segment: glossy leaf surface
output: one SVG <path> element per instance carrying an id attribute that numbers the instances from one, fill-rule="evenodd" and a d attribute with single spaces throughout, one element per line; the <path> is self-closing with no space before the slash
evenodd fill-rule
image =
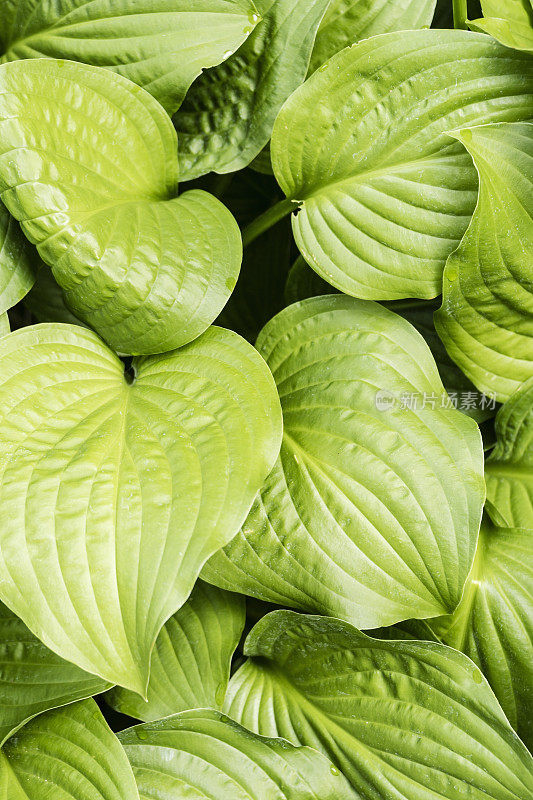
<path id="1" fill-rule="evenodd" d="M 57 0 L 53 2 L 38 0 L 0 0 L 0 56 L 0 62 L 44 56 L 81 62 L 111 69 L 146 89 L 172 114 L 179 106 L 189 86 L 202 70 L 220 63 L 227 55 L 244 41 L 259 19 L 254 4 L 249 0 L 112 0 Z"/>
<path id="2" fill-rule="evenodd" d="M 452 616 L 435 621 L 434 628 L 445 643 L 466 653 L 480 668 L 491 685 L 509 720 L 530 750 L 533 744 L 533 721 L 530 713 L 533 703 L 533 529 L 497 528 L 486 518 L 482 524 L 475 562 L 460 605 Z"/>
<path id="3" fill-rule="evenodd" d="M 200 335 L 218 315 L 237 281 L 242 253 L 239 230 L 232 216 L 222 204 L 206 192 L 195 191 L 176 197 L 178 173 L 176 134 L 165 111 L 149 94 L 125 79 L 108 71 L 70 62 L 36 59 L 0 65 L 0 196 L 54 274 L 73 313 L 96 330 L 115 351 L 126 354 L 163 352 L 185 344 Z"/>
<path id="4" fill-rule="evenodd" d="M 315 298 L 290 306 L 264 328 L 255 345 L 272 369 L 280 395 L 284 419 L 283 443 L 279 459 L 267 479 L 239 535 L 208 563 L 202 574 L 212 583 L 273 602 L 341 617 L 368 629 L 415 617 L 431 617 L 456 608 L 473 559 L 485 492 L 484 488 L 481 438 L 476 424 L 449 405 L 428 345 L 408 322 L 377 304 L 336 295 Z M 418 398 L 417 408 L 403 407 L 403 396 Z"/>
<path id="5" fill-rule="evenodd" d="M 139 796 L 132 771 L 125 753 L 115 736 L 107 725 L 94 700 L 86 700 L 70 706 L 46 713 L 29 723 L 16 735 L 9 740 L 0 753 L 0 800 L 138 800 Z"/>
<path id="6" fill-rule="evenodd" d="M 226 702 L 226 712 L 245 726 L 264 735 L 284 736 L 294 743 L 307 745 L 323 751 L 346 775 L 363 800 L 394 797 L 403 800 L 456 800 L 463 796 L 478 800 L 524 800 L 533 796 L 533 759 L 512 729 L 480 671 L 466 656 L 438 643 L 371 639 L 340 620 L 321 617 L 308 617 L 281 610 L 262 619 L 249 636 L 244 650 L 251 658 L 233 677 Z"/>
<path id="7" fill-rule="evenodd" d="M 500 402 L 504 402 L 527 380 L 533 376 L 533 277 L 531 271 L 533 260 L 533 124 L 524 124 L 484 126 L 454 134 L 470 150 L 480 175 L 479 201 L 471 223 L 459 248 L 449 257 L 444 275 L 442 308 L 435 315 L 436 328 L 450 355 L 460 368 L 481 391 L 493 392 Z"/>
<path id="8" fill-rule="evenodd" d="M 443 267 L 468 226 L 477 198 L 477 176 L 467 151 L 446 132 L 466 125 L 527 119 L 533 115 L 533 62 L 528 56 L 508 49 L 485 36 L 465 31 L 428 30 L 392 33 L 370 38 L 336 55 L 289 98 L 276 120 L 271 146 L 274 173 L 287 197 L 301 205 L 298 215 L 293 215 L 293 229 L 298 246 L 306 261 L 327 281 L 345 293 L 368 299 L 432 298 L 441 293 Z"/>
<path id="9" fill-rule="evenodd" d="M 0 201 L 0 313 L 3 313 L 20 301 L 29 291 L 34 283 L 36 274 L 40 261 L 36 256 L 34 249 L 22 233 L 19 225 L 8 212 L 4 205 Z"/>
<path id="10" fill-rule="evenodd" d="M 144 721 L 153 721 L 184 711 L 199 708 L 222 708 L 229 677 L 232 656 L 241 638 L 245 622 L 245 602 L 242 596 L 230 593 L 198 581 L 187 601 L 175 615 L 169 619 L 159 634 L 152 656 L 147 702 L 135 693 L 117 687 L 106 695 L 107 702 L 119 712 Z"/>
<path id="11" fill-rule="evenodd" d="M 469 24 L 472 29 L 484 32 L 492 36 L 506 46 L 533 53 L 533 5 L 531 0 L 481 0 L 483 17 L 475 20 Z"/>
<path id="12" fill-rule="evenodd" d="M 134 360 L 134 383 L 127 382 L 122 363 L 93 333 L 77 326 L 50 324 L 26 328 L 0 339 L 0 399 L 2 439 L 0 446 L 0 500 L 4 520 L 0 534 L 0 597 L 50 649 L 86 670 L 145 695 L 152 647 L 164 623 L 186 600 L 206 559 L 236 534 L 279 451 L 281 416 L 272 376 L 258 353 L 236 334 L 214 327 L 188 346 L 170 354 Z"/>
<path id="13" fill-rule="evenodd" d="M 348 800 L 357 798 L 343 776 L 323 755 L 309 748 L 299 748 L 280 740 L 256 736 L 219 712 L 212 710 L 196 710 L 132 728 L 118 735 L 131 762 L 138 786 L 141 800 L 159 800 L 163 798 L 209 798 L 213 800 L 314 800 Z"/>

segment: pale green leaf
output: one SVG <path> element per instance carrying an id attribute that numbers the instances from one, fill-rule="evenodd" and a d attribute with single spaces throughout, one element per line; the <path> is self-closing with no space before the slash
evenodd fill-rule
<path id="1" fill-rule="evenodd" d="M 198 581 L 188 600 L 175 615 L 168 620 L 159 635 L 152 655 L 150 677 L 146 701 L 133 692 L 117 687 L 106 695 L 107 702 L 119 712 L 144 721 L 152 721 L 180 712 L 198 708 L 222 708 L 229 678 L 232 657 L 243 633 L 245 621 L 245 603 L 244 598 Z"/>
<path id="2" fill-rule="evenodd" d="M 50 711 L 29 723 L 16 735 L 7 742 L 0 754 L 0 800 L 135 800 L 139 798 L 134 776 L 123 748 L 107 725 L 94 700 L 86 700 L 58 710 Z"/>
<path id="3" fill-rule="evenodd" d="M 0 201 L 0 314 L 8 310 L 19 302 L 29 291 L 33 285 L 40 262 L 33 248 L 22 233 L 18 224 Z"/>
<path id="4" fill-rule="evenodd" d="M 3 313 L 5 314 L 0 315 L 0 337 L 5 335 L 10 332 L 10 328 L 9 321 L 7 313 Z"/>
<path id="5" fill-rule="evenodd" d="M 152 647 L 163 625 L 185 602 L 206 559 L 235 536 L 278 453 L 281 434 L 281 414 L 272 376 L 258 352 L 233 332 L 213 327 L 191 344 L 166 355 L 133 359 L 134 383 L 127 381 L 122 362 L 91 332 L 75 325 L 44 324 L 28 327 L 0 339 L 0 503 L 4 520 L 0 532 L 0 597 L 50 649 L 89 672 L 145 695 Z"/>
<path id="6" fill-rule="evenodd" d="M 330 618 L 306 616 L 279 610 L 261 620 L 246 640 L 245 651 L 250 658 L 231 680 L 225 710 L 230 716 L 253 731 L 270 736 L 282 736 L 295 744 L 309 745 L 325 753 L 348 778 L 362 800 L 456 800 L 530 800 L 533 796 L 533 759 L 518 739 L 479 670 L 466 656 L 440 644 L 428 642 L 378 640 L 369 638 L 344 622 Z"/>
<path id="7" fill-rule="evenodd" d="M 482 523 L 475 561 L 461 602 L 453 615 L 434 621 L 433 626 L 445 643 L 466 653 L 480 668 L 485 675 L 511 723 L 528 747 L 533 747 L 533 719 L 531 713 L 533 704 L 533 529 L 497 528 L 486 518 Z"/>
<path id="8" fill-rule="evenodd" d="M 496 419 L 497 442 L 486 464 L 487 508 L 496 523 L 504 526 L 529 528 L 533 529 L 533 378 L 530 378 L 511 398 L 500 410 Z"/>
<path id="9" fill-rule="evenodd" d="M 233 172 L 247 166 L 261 151 L 270 139 L 275 119 L 285 100 L 305 80 L 317 29 L 330 0 L 257 0 L 256 5 L 262 20 L 241 48 L 220 66 L 203 74 L 193 85 L 179 111 L 173 118 L 179 137 L 181 180 L 189 180 L 212 171 L 223 173 Z"/>
<path id="10" fill-rule="evenodd" d="M 261 490 L 239 535 L 221 552 L 213 556 L 202 575 L 216 585 L 276 603 L 341 617 L 363 628 L 381 627 L 404 619 L 433 617 L 456 608 L 473 560 L 485 493 L 481 436 L 475 423 L 449 405 L 434 360 L 425 342 L 409 323 L 376 303 L 335 295 L 309 299 L 285 309 L 262 330 L 256 345 L 273 372 L 282 403 L 284 431 L 280 457 Z M 418 403 L 403 406 L 402 397 L 417 397 Z"/>
<path id="11" fill-rule="evenodd" d="M 152 97 L 127 79 L 108 71 L 71 62 L 35 59 L 0 65 L 0 196 L 46 263 L 50 265 L 72 311 L 101 335 L 118 352 L 128 354 L 163 352 L 185 344 L 203 332 L 222 310 L 237 280 L 242 252 L 239 230 L 229 211 L 211 195 L 196 190 L 176 197 L 178 171 L 176 135 L 168 116 Z"/>
<path id="12" fill-rule="evenodd" d="M 337 768 L 321 754 L 309 748 L 294 747 L 286 741 L 254 735 L 221 713 L 213 710 L 197 710 L 179 714 L 157 722 L 134 727 L 119 734 L 119 738 L 131 763 L 137 782 L 141 800 L 151 800 L 187 798 L 195 800 L 303 800 L 356 800 L 357 796 Z"/>
<path id="13" fill-rule="evenodd" d="M 434 15 L 436 0 L 373 0 L 332 0 L 322 21 L 316 39 L 312 55 L 310 69 L 313 72 L 344 48 L 364 39 L 384 33 L 429 27 Z"/>
<path id="14" fill-rule="evenodd" d="M 533 62 L 528 56 L 507 49 L 485 36 L 465 31 L 428 30 L 392 33 L 370 38 L 336 55 L 289 98 L 277 118 L 271 144 L 274 173 L 288 198 L 300 204 L 299 213 L 292 218 L 295 238 L 302 255 L 321 277 L 348 294 L 369 299 L 432 298 L 441 293 L 443 267 L 468 226 L 477 198 L 477 175 L 470 157 L 462 145 L 451 140 L 446 131 L 487 122 L 522 120 L 533 116 Z"/>
<path id="15" fill-rule="evenodd" d="M 531 268 L 533 261 L 533 124 L 522 123 L 510 125 L 492 125 L 458 131 L 454 134 L 470 151 L 480 175 L 479 199 L 472 221 L 459 248 L 448 259 L 444 275 L 442 308 L 434 314 L 436 329 L 450 355 L 480 391 L 494 394 L 500 402 L 505 402 L 533 373 L 533 279 Z"/>
<path id="16" fill-rule="evenodd" d="M 44 711 L 62 706 L 102 692 L 110 686 L 99 678 L 84 672 L 74 665 L 65 661 L 45 647 L 28 629 L 23 622 L 0 603 L 0 745 L 26 722 Z"/>
<path id="17" fill-rule="evenodd" d="M 529 0 L 482 0 L 483 18 L 477 19 L 469 23 L 470 27 L 474 30 L 485 32 L 499 41 L 506 46 L 533 53 L 533 3 Z"/>
<path id="18" fill-rule="evenodd" d="M 112 0 L 56 0 L 50 3 L 39 0 L 0 0 L 0 53 L 5 52 L 0 62 L 44 56 L 81 62 L 111 69 L 146 89 L 171 113 L 178 109 L 190 85 L 203 69 L 217 65 L 245 41 L 259 20 L 253 0 Z"/>

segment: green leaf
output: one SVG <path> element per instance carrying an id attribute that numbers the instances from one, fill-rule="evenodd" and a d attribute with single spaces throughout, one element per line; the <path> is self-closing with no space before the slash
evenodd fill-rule
<path id="1" fill-rule="evenodd" d="M 375 303 L 336 295 L 309 299 L 286 309 L 262 330 L 256 345 L 272 370 L 280 395 L 284 419 L 283 442 L 279 459 L 262 488 L 239 535 L 204 568 L 203 577 L 216 585 L 280 604 L 316 611 L 345 619 L 363 628 L 383 627 L 405 619 L 431 617 L 454 611 L 473 560 L 485 493 L 481 436 L 475 423 L 449 405 L 434 361 L 424 339 L 403 319 Z M 402 406 L 402 396 L 419 398 L 415 408 Z"/>
<path id="2" fill-rule="evenodd" d="M 86 700 L 58 710 L 48 712 L 29 723 L 15 736 L 8 741 L 0 753 L 0 800 L 138 800 L 139 796 L 133 774 L 126 755 L 117 739 L 107 725 L 94 700 Z"/>
<path id="3" fill-rule="evenodd" d="M 4 205 L 0 201 L 0 314 L 8 310 L 19 302 L 29 291 L 34 283 L 39 262 L 34 250 L 22 233 L 19 225 L 8 212 Z"/>
<path id="4" fill-rule="evenodd" d="M 433 18 L 436 0 L 397 0 L 392 3 L 387 0 L 332 0 L 322 21 L 316 39 L 312 55 L 310 70 L 313 72 L 344 48 L 364 39 L 384 33 L 429 27 Z"/>
<path id="5" fill-rule="evenodd" d="M 533 378 L 530 378 L 499 411 L 496 420 L 497 443 L 488 460 L 485 469 L 487 489 L 487 510 L 497 524 L 510 527 L 521 527 L 533 529 Z"/>
<path id="6" fill-rule="evenodd" d="M 212 800 L 313 800 L 356 800 L 356 796 L 344 777 L 323 755 L 309 748 L 299 748 L 281 740 L 256 736 L 219 712 L 212 710 L 195 710 L 121 732 L 119 738 L 132 765 L 142 800 L 155 800 L 159 798 L 208 798 Z"/>
<path id="7" fill-rule="evenodd" d="M 23 622 L 0 603 L 0 745 L 28 721 L 42 712 L 103 692 L 109 685 L 100 679 L 81 670 L 74 665 L 63 660 L 43 645 L 28 629 Z"/>
<path id="8" fill-rule="evenodd" d="M 257 8 L 263 18 L 249 38 L 234 55 L 218 67 L 203 74 L 193 85 L 177 114 L 173 117 L 180 144 L 180 167 L 183 180 L 189 180 L 212 171 L 227 173 L 242 169 L 255 159 L 270 139 L 275 119 L 285 100 L 305 79 L 317 29 L 330 0 L 257 0 Z"/>
<path id="9" fill-rule="evenodd" d="M 0 337 L 4 336 L 10 332 L 10 326 L 8 317 L 7 313 L 5 313 L 0 315 Z"/>
<path id="10" fill-rule="evenodd" d="M 487 518 L 482 524 L 475 560 L 462 601 L 452 616 L 436 620 L 432 623 L 436 631 L 445 643 L 466 653 L 480 668 L 489 682 L 509 720 L 528 747 L 533 747 L 533 720 L 530 713 L 533 703 L 533 530 L 495 527 Z"/>
<path id="11" fill-rule="evenodd" d="M 171 113 L 178 109 L 190 85 L 203 69 L 217 65 L 245 41 L 259 20 L 253 0 L 113 0 L 112 4 L 107 0 L 58 0 L 44 3 L 39 0 L 20 0 L 16 4 L 9 0 L 0 0 L 0 38 L 4 55 L 0 62 L 45 56 L 82 62 L 96 66 L 109 68 L 146 89 Z"/>
<path id="12" fill-rule="evenodd" d="M 302 256 L 298 256 L 291 268 L 287 277 L 284 294 L 285 300 L 288 305 L 305 299 L 331 293 L 334 289 L 313 270 L 306 263 Z"/>
<path id="13" fill-rule="evenodd" d="M 470 151 L 480 175 L 479 200 L 469 228 L 460 246 L 448 260 L 444 275 L 442 308 L 434 314 L 436 329 L 450 355 L 480 391 L 494 394 L 500 402 L 505 402 L 533 373 L 533 281 L 531 273 L 533 258 L 533 125 L 523 123 L 510 125 L 492 125 L 458 131 L 454 134 Z"/>
<path id="14" fill-rule="evenodd" d="M 276 120 L 271 143 L 273 170 L 286 196 L 302 206 L 292 220 L 296 242 L 305 259 L 321 277 L 345 293 L 368 299 L 432 298 L 441 293 L 444 262 L 462 238 L 474 209 L 477 193 L 477 176 L 468 154 L 460 143 L 452 141 L 446 132 L 460 126 L 525 119 L 533 116 L 533 62 L 528 56 L 507 49 L 483 35 L 462 31 L 427 30 L 386 34 L 366 40 L 337 54 L 289 98 Z"/>
<path id="15" fill-rule="evenodd" d="M 66 303 L 62 289 L 56 282 L 50 269 L 46 266 L 39 270 L 32 288 L 24 299 L 24 304 L 38 322 L 57 322 L 77 325 L 88 327 L 71 312 Z"/>
<path id="16" fill-rule="evenodd" d="M 245 602 L 242 596 L 226 592 L 198 581 L 188 600 L 174 616 L 170 618 L 159 635 L 152 655 L 150 677 L 147 694 L 148 700 L 144 701 L 139 695 L 117 687 L 106 695 L 107 702 L 119 712 L 144 721 L 153 721 L 179 712 L 197 708 L 221 708 L 228 684 L 232 657 L 243 633 L 245 621 Z"/>
<path id="17" fill-rule="evenodd" d="M 363 800 L 457 800 L 468 797 L 474 800 L 524 800 L 533 798 L 533 759 L 517 737 L 480 672 L 466 656 L 438 643 L 373 640 L 340 620 L 299 615 L 288 611 L 276 611 L 261 620 L 246 640 L 245 651 L 251 658 L 231 679 L 225 712 L 242 724 L 263 735 L 282 736 L 296 744 L 309 745 L 325 753 L 342 770 Z"/>
<path id="18" fill-rule="evenodd" d="M 96 330 L 117 353 L 135 354 L 167 351 L 193 340 L 211 324 L 225 304 L 237 280 L 242 253 L 239 229 L 229 211 L 213 196 L 195 190 L 176 197 L 178 171 L 176 135 L 171 122 L 161 106 L 143 90 L 112 72 L 80 64 L 40 58 L 0 65 L 0 196 L 46 263 L 50 265 L 72 312 Z"/>
<path id="19" fill-rule="evenodd" d="M 259 354 L 235 333 L 214 327 L 189 345 L 166 355 L 133 359 L 134 383 L 127 381 L 122 363 L 93 333 L 78 326 L 45 324 L 25 328 L 0 339 L 0 504 L 4 518 L 0 534 L 0 597 L 50 649 L 87 671 L 145 696 L 152 648 L 163 625 L 185 602 L 206 559 L 235 536 L 277 455 L 281 436 L 281 414 L 272 376 Z"/>
<path id="20" fill-rule="evenodd" d="M 472 29 L 486 33 L 490 35 L 506 46 L 533 53 L 533 3 L 529 0 L 482 0 L 483 18 L 468 23 Z"/>

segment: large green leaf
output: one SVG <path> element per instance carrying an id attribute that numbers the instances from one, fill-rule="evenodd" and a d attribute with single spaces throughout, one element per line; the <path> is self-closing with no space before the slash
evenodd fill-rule
<path id="1" fill-rule="evenodd" d="M 25 328 L 0 339 L 0 503 L 3 518 L 0 534 L 0 597 L 50 649 L 91 673 L 145 695 L 151 651 L 163 624 L 186 600 L 206 559 L 236 534 L 279 451 L 282 424 L 279 403 L 270 371 L 258 353 L 235 333 L 214 327 L 188 346 L 166 355 L 134 359 L 134 383 L 127 381 L 122 362 L 91 332 L 78 326 L 45 324 Z"/>
<path id="2" fill-rule="evenodd" d="M 10 328 L 9 321 L 7 313 L 5 313 L 0 315 L 0 337 L 5 335 L 10 332 Z"/>
<path id="3" fill-rule="evenodd" d="M 285 100 L 305 79 L 318 26 L 330 0 L 257 0 L 256 5 L 263 19 L 241 48 L 230 58 L 218 67 L 205 73 L 195 82 L 174 119 L 180 141 L 180 166 L 182 180 L 188 180 L 212 171 L 223 173 L 233 172 L 246 166 L 259 154 L 270 138 L 275 119 Z"/>
<path id="4" fill-rule="evenodd" d="M 483 122 L 520 120 L 533 117 L 533 62 L 528 56 L 509 50 L 483 35 L 462 31 L 428 30 L 386 34 L 366 40 L 337 54 L 289 98 L 276 120 L 271 143 L 273 170 L 287 197 L 301 206 L 298 214 L 293 216 L 294 235 L 303 257 L 324 279 L 348 294 L 370 299 L 432 298 L 441 293 L 444 262 L 463 236 L 473 211 L 477 194 L 477 176 L 469 155 L 460 143 L 452 141 L 446 131 Z"/>
<path id="5" fill-rule="evenodd" d="M 0 62 L 44 56 L 82 62 L 111 69 L 146 89 L 171 113 L 177 110 L 191 84 L 203 69 L 217 65 L 244 42 L 260 19 L 252 0 L 112 0 L 57 0 L 53 2 L 38 0 L 0 0 L 0 53 L 5 52 Z"/>
<path id="6" fill-rule="evenodd" d="M 526 382 L 499 411 L 496 420 L 497 443 L 486 464 L 487 508 L 496 523 L 504 526 L 529 528 L 533 529 L 533 378 Z"/>
<path id="7" fill-rule="evenodd" d="M 371 639 L 342 621 L 321 617 L 308 617 L 280 610 L 261 620 L 246 640 L 245 652 L 251 657 L 231 680 L 225 711 L 242 724 L 263 735 L 278 736 L 321 750 L 342 770 L 363 800 L 456 800 L 530 800 L 533 796 L 533 759 L 514 732 L 480 672 L 466 656 L 438 643 Z"/>
<path id="8" fill-rule="evenodd" d="M 480 668 L 490 683 L 509 720 L 529 748 L 533 747 L 533 719 L 531 713 L 533 706 L 533 529 L 497 528 L 486 518 L 482 524 L 475 560 L 461 603 L 452 616 L 437 620 L 432 624 L 444 642 L 468 655 Z"/>
<path id="9" fill-rule="evenodd" d="M 84 672 L 74 665 L 65 661 L 45 647 L 28 629 L 23 622 L 0 603 L 0 745 L 26 722 L 41 712 L 86 698 L 104 691 L 109 686 L 99 678 Z"/>
<path id="10" fill-rule="evenodd" d="M 144 721 L 151 721 L 187 710 L 199 708 L 222 708 L 229 678 L 232 657 L 243 633 L 245 621 L 245 603 L 244 598 L 198 581 L 190 597 L 177 613 L 166 623 L 159 635 L 152 655 L 150 677 L 146 701 L 133 692 L 117 687 L 106 695 L 107 702 L 119 712 Z"/>
<path id="11" fill-rule="evenodd" d="M 415 29 L 427 27 L 431 24 L 435 10 L 436 0 L 380 0 L 332 0 L 322 21 L 316 39 L 311 59 L 310 71 L 314 71 L 345 47 L 372 36 L 393 31 Z"/>
<path id="12" fill-rule="evenodd" d="M 0 315 L 20 301 L 29 291 L 34 283 L 36 274 L 40 261 L 36 256 L 34 249 L 22 233 L 18 224 L 0 201 Z"/>
<path id="13" fill-rule="evenodd" d="M 342 800 L 357 799 L 344 777 L 323 755 L 309 748 L 295 747 L 284 740 L 256 736 L 215 710 L 197 710 L 179 714 L 157 722 L 134 727 L 118 734 L 132 765 L 142 800 L 153 800 L 181 798 L 220 800 Z"/>
<path id="14" fill-rule="evenodd" d="M 27 724 L 17 735 L 11 738 L 0 752 L 0 800 L 138 800 L 139 797 L 133 773 L 124 750 L 108 726 L 93 700 L 86 700 L 64 708 L 49 712 Z"/>
<path id="15" fill-rule="evenodd" d="M 494 394 L 503 403 L 533 374 L 533 276 L 531 270 L 533 259 L 533 125 L 522 123 L 510 125 L 494 125 L 462 130 L 454 134 L 470 151 L 480 175 L 479 200 L 469 228 L 460 246 L 448 259 L 444 275 L 442 308 L 435 313 L 435 326 L 450 355 L 462 370 L 481 391 Z"/>
<path id="16" fill-rule="evenodd" d="M 91 326 L 118 352 L 129 354 L 165 352 L 192 340 L 208 327 L 224 306 L 237 280 L 242 253 L 239 230 L 229 211 L 211 195 L 196 190 L 175 198 L 178 173 L 176 134 L 168 116 L 152 97 L 127 79 L 105 70 L 71 62 L 35 59 L 0 65 L 0 196 L 45 261 L 50 265 L 72 311 Z"/>
<path id="17" fill-rule="evenodd" d="M 345 618 L 363 628 L 381 627 L 404 619 L 429 617 L 451 612 L 457 606 L 473 559 L 485 492 L 481 437 L 476 424 L 449 404 L 434 361 L 424 340 L 409 323 L 376 303 L 335 295 L 310 299 L 287 308 L 264 328 L 256 345 L 274 373 L 283 408 L 284 432 L 280 457 L 262 488 L 239 535 L 207 564 L 203 576 L 217 585 L 281 604 Z M 418 400 L 402 407 L 403 396 Z"/>
<path id="18" fill-rule="evenodd" d="M 472 29 L 484 32 L 492 36 L 506 46 L 533 53 L 533 5 L 532 0 L 481 0 L 483 18 L 477 19 L 469 23 Z"/>

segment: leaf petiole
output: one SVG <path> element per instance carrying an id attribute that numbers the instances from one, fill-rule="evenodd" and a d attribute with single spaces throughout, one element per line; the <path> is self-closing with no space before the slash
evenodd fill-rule
<path id="1" fill-rule="evenodd" d="M 246 247 L 261 235 L 270 229 L 278 222 L 293 211 L 298 207 L 294 200 L 284 199 L 275 204 L 249 224 L 243 231 L 243 246 Z"/>
<path id="2" fill-rule="evenodd" d="M 453 0 L 453 16 L 455 29 L 460 29 L 467 30 L 468 28 L 467 22 L 468 18 L 468 0 Z"/>

